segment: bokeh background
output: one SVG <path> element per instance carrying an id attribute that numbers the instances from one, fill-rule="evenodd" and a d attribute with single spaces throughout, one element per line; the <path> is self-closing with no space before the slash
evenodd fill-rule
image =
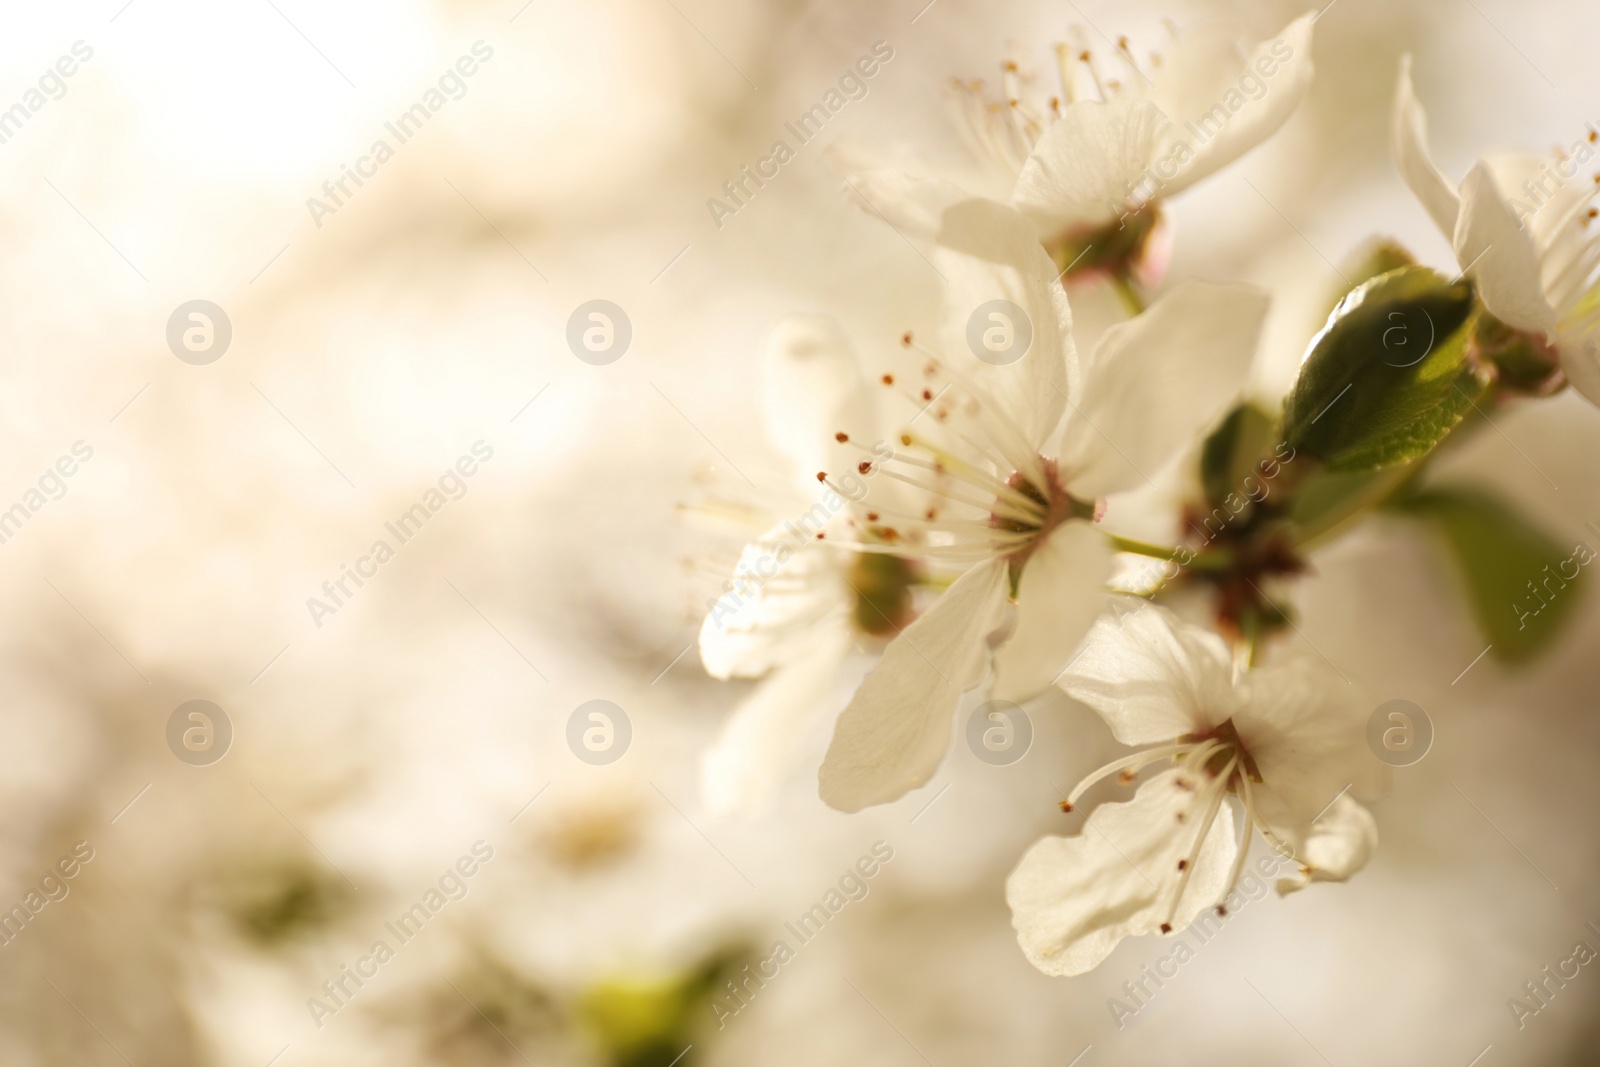
<path id="1" fill-rule="evenodd" d="M 1287 3 L 968 0 L 719 4 L 703 0 L 98 1 L 7 10 L 0 107 L 10 107 L 81 40 L 93 54 L 0 147 L 0 509 L 20 500 L 79 441 L 93 454 L 0 548 L 0 905 L 20 904 L 79 847 L 73 877 L 0 950 L 0 1062 L 20 1065 L 619 1064 L 1569 1064 L 1600 1060 L 1600 969 L 1588 965 L 1519 1030 L 1506 1001 L 1584 942 L 1598 948 L 1597 605 L 1531 670 L 1471 662 L 1481 647 L 1436 547 L 1380 520 L 1322 554 L 1294 596 L 1308 640 L 1379 699 L 1414 700 L 1433 719 L 1434 747 L 1375 809 L 1383 841 L 1372 866 L 1352 883 L 1251 904 L 1121 1029 L 1106 1003 L 1167 949 L 1128 941 L 1092 976 L 1048 980 L 1015 948 L 1002 883 L 1027 842 L 1063 827 L 1056 793 L 1116 750 L 1099 721 L 1064 698 L 1034 709 L 1035 746 L 1011 767 L 984 765 L 958 742 L 936 781 L 893 805 L 846 817 L 819 803 L 812 772 L 829 734 L 820 727 L 773 812 L 756 821 L 713 817 L 699 800 L 698 758 L 747 687 L 706 678 L 692 641 L 743 534 L 710 518 L 787 477 L 760 424 L 756 356 L 773 320 L 795 311 L 834 315 L 876 366 L 935 312 L 938 278 L 910 243 L 845 198 L 822 150 L 835 142 L 959 161 L 946 90 L 952 76 L 993 78 L 1006 57 L 1048 74 L 1049 46 L 1075 25 L 1150 48 L 1176 24 L 1228 20 L 1246 40 L 1269 37 L 1303 9 Z M 1282 391 L 1353 255 L 1377 233 L 1446 268 L 1450 252 L 1393 172 L 1387 116 L 1399 55 L 1412 51 L 1440 165 L 1458 177 L 1485 147 L 1571 144 L 1600 116 L 1600 9 L 1579 0 L 1336 0 L 1317 21 L 1311 97 L 1275 140 L 1174 204 L 1175 278 L 1257 281 L 1276 299 L 1256 378 L 1263 397 Z M 1571 395 L 1510 413 L 1447 463 L 1515 500 L 1560 538 L 1600 543 L 1600 415 Z M 820 137 L 720 228 L 705 203 L 880 40 L 895 56 Z M 881 840 L 894 860 L 736 1016 L 718 1020 L 707 999 Z M 320 626 L 306 606 L 478 441 L 493 452 L 464 488 Z M 480 40 L 493 56 L 334 213 L 315 220 L 307 205 Z M 331 1016 L 307 1008 L 478 843 L 493 858 Z M 575 707 L 599 698 L 624 709 L 633 730 L 626 756 L 604 767 L 575 759 L 565 732 Z M 581 362 L 565 341 L 569 315 L 594 298 L 625 309 L 633 340 L 611 365 Z M 191 366 L 167 347 L 167 319 L 192 299 L 224 309 L 233 338 L 216 362 Z M 174 709 L 197 698 L 222 708 L 233 736 L 220 761 L 185 763 L 167 742 Z M 1072 294 L 1089 329 L 1101 294 Z"/>

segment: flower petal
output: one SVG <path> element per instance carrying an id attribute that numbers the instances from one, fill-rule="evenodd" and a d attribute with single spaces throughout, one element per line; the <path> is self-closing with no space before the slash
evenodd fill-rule
<path id="1" fill-rule="evenodd" d="M 1491 168 L 1479 161 L 1464 179 L 1461 189 L 1461 209 L 1453 239 L 1458 262 L 1476 283 L 1485 306 L 1497 317 L 1515 328 L 1549 334 L 1555 326 L 1555 311 L 1542 293 L 1539 254 L 1533 239 L 1495 182 Z"/>
<path id="2" fill-rule="evenodd" d="M 1454 238 L 1460 204 L 1458 195 L 1431 159 L 1427 143 L 1427 121 L 1425 113 L 1415 96 L 1411 74 L 1411 56 L 1405 53 L 1401 60 L 1393 108 L 1392 131 L 1392 147 L 1401 176 L 1446 238 Z"/>
<path id="3" fill-rule="evenodd" d="M 1310 833 L 1312 822 L 1347 789 L 1356 796 L 1370 798 L 1386 792 L 1391 780 L 1390 768 L 1374 755 L 1366 741 L 1366 724 L 1373 705 L 1317 656 L 1280 650 L 1271 660 L 1244 675 L 1240 683 L 1245 709 L 1234 717 L 1235 728 L 1258 769 L 1263 782 L 1254 789 L 1262 817 L 1281 835 L 1298 840 Z"/>
<path id="4" fill-rule="evenodd" d="M 1175 29 L 1169 44 L 1162 49 L 1160 64 L 1149 63 L 1147 77 L 1131 81 L 1130 87 L 1160 107 L 1163 113 L 1179 122 L 1191 120 L 1198 110 L 1221 98 L 1226 90 L 1237 83 L 1241 53 L 1236 28 L 1221 20 L 1210 20 Z"/>
<path id="5" fill-rule="evenodd" d="M 1161 606 L 1139 601 L 1132 607 L 1102 616 L 1091 629 L 1080 654 L 1058 684 L 1066 693 L 1098 712 L 1121 744 L 1132 746 L 1153 744 L 1208 730 L 1231 716 L 1238 702 L 1232 682 L 1232 661 L 1227 647 L 1216 634 L 1182 621 Z"/>
<path id="6" fill-rule="evenodd" d="M 851 200 L 871 217 L 884 221 L 907 237 L 931 242 L 939 231 L 944 210 L 971 197 L 973 193 L 944 178 L 899 166 L 886 166 L 850 145 L 835 143 L 822 153 L 823 162 L 843 179 L 845 189 Z"/>
<path id="7" fill-rule="evenodd" d="M 762 405 L 767 433 L 775 446 L 793 463 L 798 480 L 812 493 L 816 488 L 815 475 L 817 471 L 845 469 L 861 445 L 851 445 L 844 460 L 834 435 L 842 430 L 857 438 L 866 438 L 874 429 L 874 398 L 865 388 L 855 349 L 839 324 L 828 316 L 798 315 L 781 319 L 769 333 L 762 355 Z"/>
<path id="8" fill-rule="evenodd" d="M 1592 327 L 1585 333 L 1560 338 L 1558 346 L 1564 374 L 1575 390 L 1593 404 L 1600 405 L 1600 329 Z"/>
<path id="9" fill-rule="evenodd" d="M 796 539 L 784 523 L 745 547 L 728 589 L 713 604 L 698 634 L 700 653 L 707 672 L 714 678 L 757 677 L 802 655 L 819 629 L 835 626 L 846 628 L 850 603 L 842 576 L 839 549 L 807 539 Z"/>
<path id="10" fill-rule="evenodd" d="M 1158 191 L 1161 196 L 1172 196 L 1233 162 L 1274 134 L 1298 108 L 1309 90 L 1313 72 L 1311 53 L 1313 13 L 1307 13 L 1288 24 L 1276 37 L 1257 46 L 1241 69 L 1235 60 L 1225 69 L 1226 83 L 1202 96 L 1162 103 L 1163 110 L 1184 128 L 1167 155 L 1181 142 L 1195 153 Z M 1246 80 L 1261 90 L 1253 96 Z M 1274 70 L 1269 79 L 1261 75 L 1265 69 Z"/>
<path id="11" fill-rule="evenodd" d="M 737 813 L 751 818 L 767 811 L 795 761 L 795 754 L 812 728 L 823 716 L 831 716 L 838 705 L 831 703 L 840 684 L 840 667 L 851 649 L 852 639 L 848 626 L 816 626 L 804 648 L 765 678 L 730 715 L 717 741 L 701 758 L 702 792 L 708 808 L 717 815 Z"/>
<path id="12" fill-rule="evenodd" d="M 1015 210 L 993 201 L 970 199 L 944 212 L 936 264 L 947 280 L 945 305 L 947 346 L 960 356 L 958 368 L 990 393 L 1003 408 L 1002 415 L 1017 426 L 1028 444 L 1037 451 L 1057 428 L 1076 374 L 1076 352 L 1073 344 L 1071 312 L 1056 269 L 1031 226 Z M 1000 299 L 1022 309 L 1033 340 L 1022 356 L 999 366 L 981 359 L 970 343 L 973 318 L 989 323 L 983 306 Z M 1006 322 L 1016 332 L 1023 324 Z"/>
<path id="13" fill-rule="evenodd" d="M 1043 133 L 1019 175 L 1013 196 L 1014 204 L 1046 235 L 1094 230 L 1117 222 L 1162 146 L 1174 136 L 1173 124 L 1154 102 L 1134 97 L 1125 97 L 1106 102 L 1085 99 L 1067 106 L 1060 119 Z"/>
<path id="14" fill-rule="evenodd" d="M 1091 523 L 1072 519 L 1050 533 L 1029 558 L 1022 571 L 1017 598 L 1017 622 L 1014 632 L 995 654 L 993 697 L 1018 703 L 1048 688 L 1067 666 L 1082 639 L 1106 605 L 1105 584 L 1111 573 L 1114 553 L 1105 536 Z"/>
<path id="15" fill-rule="evenodd" d="M 1296 851 L 1300 867 L 1294 876 L 1277 880 L 1276 887 L 1279 895 L 1287 895 L 1317 881 L 1343 882 L 1365 867 L 1377 845 L 1378 835 L 1375 820 L 1365 807 L 1346 795 L 1340 797 L 1301 840 Z"/>
<path id="16" fill-rule="evenodd" d="M 1068 489 L 1080 499 L 1095 499 L 1142 485 L 1173 458 L 1239 394 L 1250 367 L 1268 305 L 1267 293 L 1253 287 L 1190 281 L 1174 287 L 1140 316 L 1107 329 L 1083 367 L 1084 384 L 1064 430 L 1059 452 Z"/>
<path id="17" fill-rule="evenodd" d="M 837 810 L 852 811 L 894 800 L 925 783 L 941 763 L 949 743 L 954 713 L 962 694 L 982 680 L 988 660 L 987 637 L 999 623 L 1005 603 L 1007 569 L 1004 560 L 990 560 L 965 572 L 927 611 L 889 643 L 878 666 L 874 668 L 840 716 L 818 777 L 822 799 Z"/>
<path id="18" fill-rule="evenodd" d="M 1576 161 L 1568 157 L 1573 172 L 1570 178 L 1562 178 L 1562 171 L 1567 164 L 1557 161 L 1553 166 L 1551 156 L 1515 151 L 1490 151 L 1480 157 L 1495 185 L 1533 239 L 1535 246 L 1545 249 L 1545 280 L 1551 280 L 1551 272 L 1559 266 L 1549 261 L 1551 252 L 1570 254 L 1589 241 L 1593 233 L 1574 216 L 1580 208 L 1587 205 L 1595 191 L 1595 184 Z"/>
<path id="19" fill-rule="evenodd" d="M 1178 861 L 1186 857 L 1200 828 L 1194 818 L 1179 822 L 1195 795 L 1176 783 L 1182 772 L 1173 769 L 1148 779 L 1129 802 L 1101 805 L 1092 814 L 1083 831 L 1074 837 L 1045 837 L 1033 845 L 1007 880 L 1006 895 L 1022 950 L 1038 969 L 1053 976 L 1087 973 L 1104 960 L 1124 937 L 1158 932 L 1170 908 Z M 1204 843 L 1172 924 L 1180 930 L 1222 894 L 1236 850 L 1231 810 L 1224 804 Z"/>

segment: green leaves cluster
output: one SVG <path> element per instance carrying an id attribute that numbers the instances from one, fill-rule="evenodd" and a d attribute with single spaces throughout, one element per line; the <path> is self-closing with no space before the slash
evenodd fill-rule
<path id="1" fill-rule="evenodd" d="M 1469 284 L 1412 264 L 1402 249 L 1381 244 L 1355 269 L 1362 280 L 1340 301 L 1312 342 L 1280 418 L 1246 401 L 1234 408 L 1202 444 L 1198 465 L 1207 523 L 1218 518 L 1221 536 L 1210 554 L 1221 558 L 1195 577 L 1217 586 L 1221 612 L 1242 630 L 1269 604 L 1259 592 L 1262 575 L 1295 573 L 1307 550 L 1379 507 L 1413 522 L 1440 544 L 1453 565 L 1472 614 L 1496 658 L 1509 663 L 1525 662 L 1552 646 L 1574 615 L 1589 580 L 1583 569 L 1596 555 L 1584 543 L 1564 546 L 1504 502 L 1479 490 L 1423 486 L 1429 459 L 1456 427 L 1484 425 L 1496 396 L 1539 396 L 1551 374 L 1546 351 L 1487 314 Z M 1262 465 L 1264 455 L 1284 458 L 1284 464 Z"/>

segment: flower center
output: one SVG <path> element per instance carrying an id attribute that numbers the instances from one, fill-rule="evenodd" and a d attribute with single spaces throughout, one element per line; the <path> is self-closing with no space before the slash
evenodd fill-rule
<path id="1" fill-rule="evenodd" d="M 1004 501 L 996 497 L 996 511 L 991 512 L 990 523 L 995 528 L 1037 537 L 1066 517 L 1068 512 L 1068 497 L 1060 481 L 1054 461 L 1041 460 L 1044 468 L 1044 489 L 1037 487 L 1020 472 L 1013 472 L 1005 481 L 1004 485 L 1037 506 L 1039 510 L 1037 519 L 1031 514 L 1020 518 L 1014 508 L 1000 508 Z"/>
<path id="2" fill-rule="evenodd" d="M 1062 484 L 1056 461 L 1041 458 L 1043 488 L 1037 486 L 1020 472 L 1013 472 L 1005 483 L 1007 488 L 1034 505 L 1034 511 L 1020 515 L 1016 507 L 1000 507 L 1015 500 L 996 497 L 996 510 L 992 511 L 989 520 L 991 527 L 1025 538 L 1008 555 L 1012 592 L 1015 596 L 1023 567 L 1048 534 L 1070 518 L 1081 518 L 1093 521 L 1097 515 L 1095 507 L 1072 497 Z"/>
<path id="3" fill-rule="evenodd" d="M 1001 62 L 999 92 L 993 94 L 982 80 L 954 79 L 952 102 L 958 127 L 979 157 L 987 160 L 1008 179 L 1014 179 L 1045 130 L 1061 118 L 1065 108 L 1080 100 L 1110 101 L 1152 83 L 1125 36 L 1118 39 L 1111 50 L 1099 49 L 1098 30 L 1092 40 L 1089 30 L 1077 25 L 1068 30 L 1069 41 L 1054 44 L 1056 86 L 1040 86 L 1013 58 Z M 1151 52 L 1146 61 L 1151 73 L 1162 64 L 1159 54 Z"/>
<path id="4" fill-rule="evenodd" d="M 913 560 L 900 556 L 881 553 L 857 553 L 847 572 L 846 579 L 853 592 L 854 600 L 851 621 L 859 631 L 877 638 L 899 633 L 914 618 L 913 587 L 922 580 L 922 568 Z"/>
<path id="5" fill-rule="evenodd" d="M 860 503 L 852 516 L 856 550 L 966 563 L 1005 558 L 1012 564 L 1013 587 L 1021 568 L 1041 539 L 1070 517 L 1095 518 L 1095 507 L 1071 497 L 1063 486 L 1054 460 L 1044 458 L 1008 413 L 978 382 L 962 376 L 930 352 L 922 386 L 911 390 L 889 373 L 880 378 L 886 388 L 902 392 L 917 409 L 912 421 L 925 416 L 933 424 L 913 434 L 909 429 L 898 436 L 899 447 L 860 461 L 854 474 L 875 481 L 864 501 L 833 483 L 828 472 L 819 472 L 817 478 Z M 914 346 L 909 332 L 901 341 L 909 348 Z M 842 444 L 850 438 L 842 431 L 835 436 Z M 910 488 L 910 493 L 883 483 L 889 482 Z"/>
<path id="6" fill-rule="evenodd" d="M 1480 361 L 1492 365 L 1495 369 L 1499 383 L 1508 390 L 1522 395 L 1543 397 L 1554 394 L 1566 384 L 1559 353 L 1541 337 L 1509 326 L 1486 311 L 1481 312 L 1472 340 L 1472 355 Z"/>
<path id="7" fill-rule="evenodd" d="M 1203 766 L 1205 773 L 1212 777 L 1221 776 L 1231 763 L 1237 762 L 1234 774 L 1248 777 L 1252 782 L 1260 783 L 1262 779 L 1254 760 L 1246 749 L 1230 717 L 1215 729 L 1202 733 L 1185 735 L 1178 740 L 1178 744 L 1195 746 L 1194 751 L 1208 745 L 1215 745 Z"/>
<path id="8" fill-rule="evenodd" d="M 1159 202 L 1153 200 L 1131 201 L 1118 219 L 1099 227 L 1064 231 L 1045 243 L 1065 281 L 1070 282 L 1099 276 L 1129 280 L 1150 280 L 1161 273 L 1156 253 L 1163 245 L 1154 239 L 1163 226 Z"/>

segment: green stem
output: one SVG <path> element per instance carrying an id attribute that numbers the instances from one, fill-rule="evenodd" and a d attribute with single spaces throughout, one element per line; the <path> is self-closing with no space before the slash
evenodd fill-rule
<path id="1" fill-rule="evenodd" d="M 1246 611 L 1241 622 L 1243 644 L 1240 652 L 1244 668 L 1248 670 L 1254 666 L 1258 653 L 1261 635 L 1260 617 L 1258 612 L 1252 609 Z"/>
<path id="2" fill-rule="evenodd" d="M 1176 563 L 1180 554 L 1187 550 L 1163 546 L 1109 533 L 1105 535 L 1116 550 Z M 1205 571 L 1225 571 L 1232 565 L 1232 555 L 1223 548 L 1195 553 L 1191 552 L 1188 562 L 1178 564 L 1185 569 Z"/>
<path id="3" fill-rule="evenodd" d="M 1157 545 L 1113 534 L 1106 535 L 1116 550 L 1166 560 L 1170 560 L 1179 554 L 1179 549 Z"/>
<path id="4" fill-rule="evenodd" d="M 1225 572 L 1231 569 L 1235 562 L 1233 554 L 1225 549 L 1215 549 L 1196 554 L 1188 563 L 1184 565 L 1187 569 L 1196 571 Z"/>
<path id="5" fill-rule="evenodd" d="M 1145 303 L 1142 296 L 1130 280 L 1124 275 L 1120 273 L 1111 275 L 1111 285 L 1114 291 L 1130 314 L 1135 317 L 1143 313 L 1145 309 Z"/>

